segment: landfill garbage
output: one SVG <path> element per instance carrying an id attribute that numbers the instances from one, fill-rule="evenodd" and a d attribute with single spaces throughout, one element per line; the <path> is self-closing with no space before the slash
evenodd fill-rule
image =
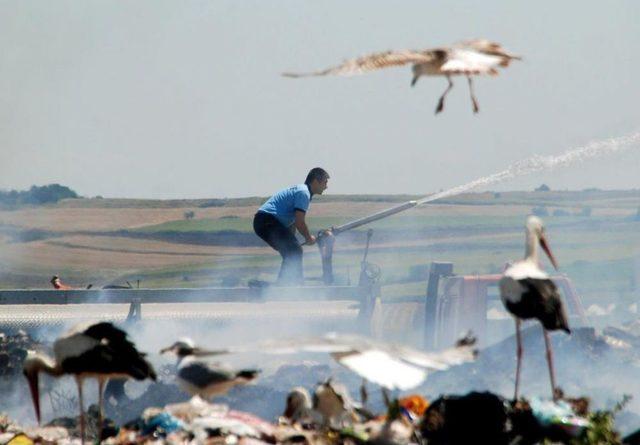
<path id="1" fill-rule="evenodd" d="M 183 427 L 183 423 L 178 419 L 165 412 L 161 412 L 142 422 L 140 430 L 143 435 L 156 434 L 156 436 L 166 436 L 166 434 L 173 432 Z"/>
<path id="2" fill-rule="evenodd" d="M 23 330 L 19 330 L 15 335 L 8 335 L 0 331 L 0 377 L 4 377 L 22 374 L 22 364 L 27 355 L 27 351 L 40 348 L 39 343 L 31 337 Z"/>
<path id="3" fill-rule="evenodd" d="M 563 400 L 554 401 L 552 400 L 544 400 L 538 397 L 533 397 L 528 401 L 533 415 L 543 428 L 547 428 L 555 426 L 561 429 L 572 437 L 578 437 L 584 430 L 590 426 L 590 422 L 587 419 L 577 416 L 569 403 Z"/>
<path id="4" fill-rule="evenodd" d="M 417 394 L 411 394 L 413 395 L 406 396 L 399 399 L 399 405 L 407 417 L 413 422 L 417 421 L 424 413 L 429 406 L 427 399 Z"/>
<path id="5" fill-rule="evenodd" d="M 124 398 L 115 406 L 106 405 L 111 412 L 117 411 L 120 417 L 116 421 L 119 425 L 103 443 L 112 445 L 140 443 L 199 443 L 252 445 L 301 443 L 310 445 L 357 444 L 403 445 L 413 443 L 443 444 L 470 443 L 540 443 L 545 440 L 569 443 L 576 440 L 581 443 L 599 427 L 585 399 L 562 398 L 558 403 L 529 395 L 515 402 L 502 396 L 511 393 L 513 369 L 505 360 L 513 356 L 513 341 L 498 344 L 484 350 L 478 360 L 433 373 L 425 387 L 392 400 L 397 410 L 385 410 L 377 389 L 370 388 L 366 408 L 373 412 L 371 416 L 363 416 L 363 407 L 351 399 L 346 389 L 328 377 L 333 373 L 353 391 L 361 384 L 362 378 L 341 367 L 322 364 L 285 365 L 270 372 L 255 385 L 237 389 L 211 403 L 198 397 L 188 399 L 174 384 L 175 365 L 161 381 L 151 384 L 134 398 Z M 640 339 L 631 328 L 608 329 L 602 332 L 587 328 L 577 328 L 571 338 L 558 337 L 558 360 L 578 350 L 582 360 L 566 370 L 574 376 L 573 380 L 594 383 L 588 377 L 594 369 L 601 370 L 616 359 L 626 359 L 627 369 L 616 373 L 616 377 L 637 372 L 636 362 L 640 357 Z M 0 415 L 0 444 L 78 444 L 79 436 L 76 417 L 53 419 L 48 426 L 39 429 L 20 425 Z M 323 386 L 317 382 L 330 383 L 327 394 L 335 393 L 327 413 L 336 420 L 327 422 L 318 409 L 322 395 L 313 389 Z M 538 328 L 530 333 L 523 331 L 525 350 L 545 346 L 540 342 Z M 540 364 L 526 363 L 525 370 L 546 376 L 544 361 Z M 289 407 L 288 397 L 296 391 L 300 396 L 297 415 Z M 491 391 L 466 393 L 465 385 L 494 387 Z M 10 380 L 14 386 L 28 388 L 19 374 Z M 570 394 L 579 394 L 567 379 L 559 378 Z M 88 423 L 96 414 L 90 406 Z M 624 438 L 633 444 L 638 435 Z M 631 417 L 634 426 L 640 423 L 637 417 Z M 619 399 L 616 394 L 609 392 L 611 400 Z M 601 380 L 612 379 L 603 372 Z M 500 393 L 502 382 L 508 390 Z M 338 401 L 336 414 L 331 410 Z M 530 387 L 525 387 L 524 394 L 529 394 Z M 24 422 L 33 424 L 32 417 Z"/>
<path id="6" fill-rule="evenodd" d="M 422 437 L 428 440 L 429 445 L 438 444 L 448 445 L 478 443 L 496 444 L 497 445 L 510 443 L 508 427 L 508 402 L 503 398 L 488 392 L 472 392 L 463 396 L 444 396 L 432 402 L 424 413 L 420 426 Z"/>

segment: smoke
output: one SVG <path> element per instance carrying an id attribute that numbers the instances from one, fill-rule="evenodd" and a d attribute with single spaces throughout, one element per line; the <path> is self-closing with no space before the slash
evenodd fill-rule
<path id="1" fill-rule="evenodd" d="M 182 336 L 189 336 L 204 347 L 215 348 L 246 344 L 269 338 L 312 335 L 329 330 L 349 331 L 354 329 L 353 316 L 348 308 L 335 309 L 337 303 L 318 300 L 297 304 L 282 301 L 281 315 L 269 312 L 287 290 L 283 288 L 272 287 L 264 301 L 250 303 L 251 309 L 244 312 L 241 319 L 233 315 L 243 312 L 235 310 L 243 303 L 218 305 L 219 316 L 207 316 L 204 304 L 200 307 L 200 314 L 192 313 L 189 320 L 168 320 L 153 316 L 154 305 L 142 304 L 143 321 L 126 328 L 140 349 L 149 353 L 149 359 L 159 368 L 176 362 L 172 356 L 162 357 L 157 352 Z M 435 227 L 428 234 L 431 239 L 413 239 L 411 231 L 392 231 L 381 246 L 378 232 L 374 237 L 369 260 L 382 266 L 382 279 L 401 285 L 410 264 L 426 265 L 432 260 L 448 260 L 456 256 L 456 272 L 485 271 L 498 271 L 503 262 L 521 254 L 521 229 L 525 213 L 514 217 L 508 233 L 497 233 L 476 219 L 464 220 L 464 226 L 449 227 L 447 221 L 441 224 L 447 231 Z M 551 156 L 537 156 L 517 162 L 502 171 L 427 197 L 417 202 L 421 204 L 456 195 L 472 189 L 508 180 L 523 175 L 567 166 L 637 147 L 640 140 L 640 132 L 626 136 L 598 141 Z M 28 399 L 28 388 L 22 379 L 19 384 L 13 385 L 14 393 L 3 398 L 0 408 L 16 414 L 11 417 L 19 419 L 33 419 L 33 414 Z M 267 360 L 264 356 L 250 355 L 221 357 L 235 367 L 254 366 L 264 369 L 266 378 L 282 364 L 297 362 L 297 357 L 280 357 Z M 579 291 L 585 290 L 590 298 L 607 301 L 608 296 L 597 290 L 590 290 L 576 273 L 582 271 L 585 281 L 591 274 L 587 266 L 574 258 L 574 265 L 568 262 L 569 276 L 574 279 Z M 390 325 L 403 328 L 396 340 L 407 341 L 407 332 L 421 324 L 410 318 L 417 312 L 398 310 Z M 49 379 L 51 386 L 73 395 L 76 389 L 70 379 L 55 381 Z M 427 206 L 414 211 L 426 213 L 412 216 L 416 220 L 444 212 L 441 208 Z M 554 240 L 561 239 L 575 230 L 575 225 L 554 228 L 551 234 Z M 426 279 L 417 271 L 418 278 L 412 295 L 424 298 Z M 133 397 L 144 392 L 147 384 L 127 383 L 129 394 Z M 239 258 L 234 264 L 238 270 L 248 270 L 256 264 L 249 260 L 244 265 Z M 350 277 L 354 285 L 359 272 L 358 262 L 353 262 Z M 96 401 L 95 392 L 88 389 L 86 406 Z M 638 282 L 640 260 L 636 259 L 632 271 Z M 319 270 L 319 259 L 315 251 L 311 263 L 315 271 Z M 277 256 L 273 251 L 273 257 L 264 262 L 276 269 Z M 625 270 L 620 272 L 616 283 L 621 283 L 628 277 Z M 42 332 L 38 337 L 55 338 L 54 332 Z M 487 235 L 496 236 L 483 243 L 476 238 Z M 600 219 L 603 226 L 618 219 Z M 42 414 L 50 419 L 54 414 L 52 409 Z M 597 268 L 599 255 L 590 257 Z M 336 267 L 346 263 L 336 256 Z M 585 385 L 581 388 L 588 392 L 587 382 L 579 382 Z M 315 357 L 314 360 L 329 361 L 324 357 Z M 50 405 L 44 397 L 43 409 Z M 104 303 L 108 303 L 108 294 L 104 293 Z M 185 308 L 173 305 L 177 312 Z M 460 220 L 465 216 L 450 214 Z M 93 313 L 101 306 L 91 306 Z M 561 259 L 563 251 L 561 243 L 559 251 Z M 597 383 L 606 388 L 606 381 Z M 359 244 L 365 243 L 363 233 Z M 354 257 L 361 254 L 352 249 Z M 505 383 L 504 394 L 510 390 Z M 634 287 L 636 301 L 638 286 Z M 325 311 L 333 305 L 333 312 Z M 291 387 L 298 383 L 291 379 Z"/>

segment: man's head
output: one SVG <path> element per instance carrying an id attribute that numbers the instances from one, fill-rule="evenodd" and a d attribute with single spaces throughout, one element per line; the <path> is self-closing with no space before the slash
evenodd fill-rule
<path id="1" fill-rule="evenodd" d="M 316 194 L 321 195 L 327 188 L 327 183 L 329 178 L 329 174 L 323 169 L 319 167 L 317 167 L 310 170 L 305 181 L 305 183 L 309 188 L 312 194 Z"/>

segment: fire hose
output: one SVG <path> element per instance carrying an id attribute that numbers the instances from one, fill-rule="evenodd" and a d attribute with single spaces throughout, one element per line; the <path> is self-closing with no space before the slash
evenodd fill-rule
<path id="1" fill-rule="evenodd" d="M 323 276 L 323 280 L 325 284 L 329 285 L 333 283 L 332 257 L 333 251 L 333 246 L 335 242 L 335 236 L 347 231 L 384 218 L 409 209 L 421 204 L 421 201 L 416 200 L 412 200 L 391 208 L 357 219 L 339 226 L 335 226 L 318 232 L 316 239 L 320 252 L 322 260 Z M 366 244 L 368 248 L 369 239 Z"/>

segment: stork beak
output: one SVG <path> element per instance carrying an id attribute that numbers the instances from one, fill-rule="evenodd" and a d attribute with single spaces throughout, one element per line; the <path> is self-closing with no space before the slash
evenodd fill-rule
<path id="1" fill-rule="evenodd" d="M 541 234 L 539 241 L 542 248 L 545 252 L 549 258 L 550 261 L 556 270 L 558 270 L 558 266 L 554 256 L 552 252 L 551 251 L 545 236 Z"/>
<path id="2" fill-rule="evenodd" d="M 40 402 L 39 395 L 39 391 L 38 372 L 32 372 L 33 373 L 24 374 L 28 381 L 31 395 L 38 423 L 40 426 L 41 420 Z"/>

